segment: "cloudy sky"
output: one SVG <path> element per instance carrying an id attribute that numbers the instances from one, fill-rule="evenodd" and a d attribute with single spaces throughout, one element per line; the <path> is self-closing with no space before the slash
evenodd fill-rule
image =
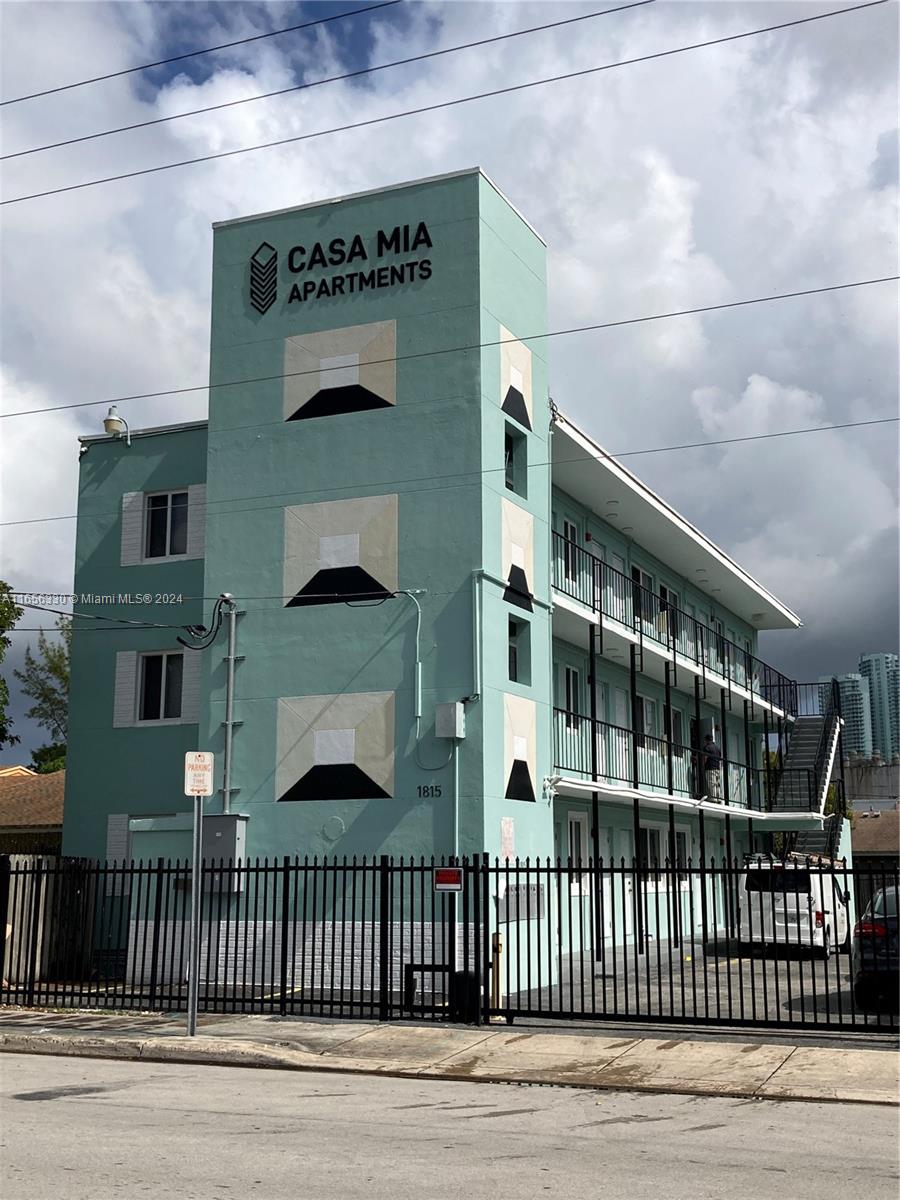
<path id="1" fill-rule="evenodd" d="M 4 206 L 0 278 L 3 412 L 58 405 L 202 382 L 207 375 L 211 222 L 479 164 L 522 210 L 549 243 L 552 329 L 897 274 L 897 5 L 889 3 L 848 15 L 321 139 Z M 886 285 L 560 339 L 552 343 L 552 392 L 560 406 L 615 452 L 897 415 L 897 304 L 896 286 Z M 853 668 L 860 651 L 896 649 L 898 624 L 897 425 L 880 426 L 722 447 L 631 457 L 625 461 L 802 615 L 805 629 L 764 637 L 766 660 L 801 679 Z M 2 178 L 5 198 L 343 124 L 826 12 L 842 4 L 659 2 L 342 82 L 6 161 Z M 2 108 L 3 154 L 169 115 L 602 9 L 602 3 L 404 3 L 377 12 Z M 3 99 L 362 6 L 347 4 L 1 4 Z M 76 502 L 77 434 L 98 432 L 101 407 L 2 420 L 3 522 L 72 514 Z M 73 520 L 3 527 L 0 575 L 20 590 L 69 591 L 73 580 Z M 134 428 L 205 416 L 203 392 L 121 406 Z M 0 757 L 20 762 L 47 737 L 23 720 L 21 698 L 12 705 L 24 743 Z M 38 621 L 29 613 L 5 665 L 17 665 Z"/>

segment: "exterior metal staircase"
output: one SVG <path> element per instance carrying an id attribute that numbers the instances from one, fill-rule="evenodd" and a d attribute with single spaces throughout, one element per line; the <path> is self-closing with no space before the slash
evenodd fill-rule
<path id="1" fill-rule="evenodd" d="M 824 813 L 842 723 L 836 704 L 830 699 L 823 714 L 796 717 L 777 783 L 772 806 L 773 810 L 817 812 Z"/>
<path id="2" fill-rule="evenodd" d="M 839 851 L 844 819 L 841 815 L 835 814 L 824 818 L 823 829 L 817 829 L 797 831 L 792 839 L 791 850 L 797 855 L 819 858 L 834 858 Z"/>

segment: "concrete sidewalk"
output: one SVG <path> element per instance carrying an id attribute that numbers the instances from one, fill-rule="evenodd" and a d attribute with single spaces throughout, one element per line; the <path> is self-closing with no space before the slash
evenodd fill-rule
<path id="1" fill-rule="evenodd" d="M 183 1016 L 7 1009 L 0 1015 L 0 1052 L 262 1067 L 491 1082 L 540 1084 L 624 1091 L 897 1105 L 900 1101 L 900 1062 L 896 1051 L 767 1043 L 758 1039 L 720 1041 L 513 1030 L 506 1027 L 467 1028 L 437 1024 L 376 1024 L 347 1021 L 282 1019 L 265 1016 L 201 1016 L 199 1035 L 191 1040 L 185 1036 Z"/>

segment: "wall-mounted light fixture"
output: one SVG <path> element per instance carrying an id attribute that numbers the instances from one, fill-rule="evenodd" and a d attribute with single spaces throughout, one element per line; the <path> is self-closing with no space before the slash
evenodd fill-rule
<path id="1" fill-rule="evenodd" d="M 127 422 L 119 413 L 116 405 L 112 405 L 103 421 L 104 430 L 109 435 L 121 438 L 124 434 L 126 437 L 126 445 L 130 447 L 131 443 L 130 430 Z"/>

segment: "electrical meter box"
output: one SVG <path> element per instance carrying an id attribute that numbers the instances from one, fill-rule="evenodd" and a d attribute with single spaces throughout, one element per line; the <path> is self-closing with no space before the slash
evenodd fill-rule
<path id="1" fill-rule="evenodd" d="M 205 864 L 204 887 L 206 891 L 243 891 L 243 872 L 231 871 L 227 869 L 230 864 L 235 867 L 244 863 L 247 817 L 243 814 L 229 814 L 204 814 L 202 829 L 202 856 Z M 223 863 L 224 870 L 209 870 Z"/>
<path id="2" fill-rule="evenodd" d="M 461 739 L 465 738 L 465 708 L 463 702 L 459 701 L 454 703 L 438 704 L 435 710 L 435 734 L 436 738 Z"/>

